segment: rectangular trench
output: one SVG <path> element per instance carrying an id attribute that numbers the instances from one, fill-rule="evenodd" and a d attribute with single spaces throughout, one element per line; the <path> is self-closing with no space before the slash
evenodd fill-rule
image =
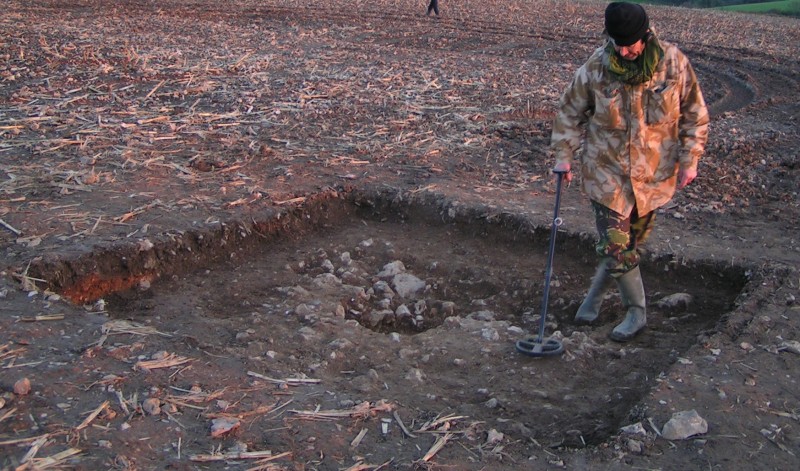
<path id="1" fill-rule="evenodd" d="M 557 358 L 533 359 L 516 353 L 513 342 L 538 328 L 550 229 L 518 216 L 455 204 L 435 195 L 409 196 L 397 192 L 352 192 L 323 194 L 302 207 L 265 216 L 262 221 L 229 223 L 168 238 L 106 248 L 76 259 L 50 259 L 31 266 L 31 273 L 77 304 L 103 303 L 111 318 L 145 322 L 172 336 L 169 346 L 179 354 L 202 351 L 215 356 L 228 372 L 246 377 L 247 370 L 271 371 L 276 375 L 311 375 L 321 379 L 321 390 L 330 391 L 330 408 L 347 401 L 385 399 L 409 405 L 419 420 L 443 408 L 488 423 L 513 437 L 533 437 L 552 446 L 583 446 L 601 443 L 638 415 L 636 404 L 681 355 L 716 327 L 721 317 L 731 310 L 746 281 L 744 268 L 702 261 L 677 262 L 669 257 L 651 257 L 641 264 L 648 297 L 648 329 L 633 341 L 623 345 L 608 340 L 608 333 L 622 319 L 623 310 L 615 289 L 607 295 L 598 326 L 578 327 L 571 320 L 590 283 L 594 264 L 593 241 L 563 232 L 558 233 L 546 331 L 563 342 L 567 351 Z M 673 294 L 685 301 L 674 306 L 661 303 Z"/>

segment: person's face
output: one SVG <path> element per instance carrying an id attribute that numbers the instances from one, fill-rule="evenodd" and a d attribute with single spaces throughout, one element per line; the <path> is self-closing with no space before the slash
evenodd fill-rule
<path id="1" fill-rule="evenodd" d="M 636 42 L 630 45 L 626 46 L 618 46 L 612 39 L 612 42 L 616 51 L 623 59 L 631 61 L 636 59 L 645 49 L 645 42 L 641 39 Z"/>

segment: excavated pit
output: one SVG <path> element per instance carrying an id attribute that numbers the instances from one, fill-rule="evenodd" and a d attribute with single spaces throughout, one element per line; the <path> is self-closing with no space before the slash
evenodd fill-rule
<path id="1" fill-rule="evenodd" d="M 717 325 L 747 283 L 744 268 L 698 261 L 676 261 L 668 257 L 649 257 L 642 267 L 648 295 L 648 330 L 628 345 L 615 344 L 606 337 L 623 315 L 615 289 L 608 294 L 599 326 L 579 327 L 570 322 L 591 280 L 595 259 L 593 241 L 560 231 L 557 241 L 546 332 L 563 340 L 567 353 L 557 358 L 535 359 L 515 353 L 513 341 L 538 329 L 549 233 L 548 221 L 530 221 L 527 217 L 458 205 L 434 196 L 352 192 L 322 194 L 302 207 L 267 215 L 259 222 L 223 224 L 158 240 L 142 239 L 131 245 L 109 247 L 76 259 L 48 259 L 32 266 L 29 272 L 75 303 L 103 307 L 111 318 L 143 322 L 173 336 L 172 349 L 207 352 L 228 368 L 307 374 L 321 379 L 321 391 L 338 390 L 337 398 L 388 399 L 413 405 L 420 413 L 448 408 L 477 420 L 495 421 L 509 433 L 541 438 L 550 446 L 581 446 L 599 443 L 641 413 L 635 405 L 665 371 Z M 377 374 L 383 379 L 379 393 L 359 385 L 361 380 Z"/>

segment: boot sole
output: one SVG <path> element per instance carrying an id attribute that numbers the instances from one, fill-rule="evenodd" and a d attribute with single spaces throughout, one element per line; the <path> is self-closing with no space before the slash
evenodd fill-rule
<path id="1" fill-rule="evenodd" d="M 612 331 L 609 335 L 609 338 L 614 341 L 622 343 L 627 342 L 631 340 L 641 333 L 646 327 L 643 327 L 630 335 L 616 334 Z"/>

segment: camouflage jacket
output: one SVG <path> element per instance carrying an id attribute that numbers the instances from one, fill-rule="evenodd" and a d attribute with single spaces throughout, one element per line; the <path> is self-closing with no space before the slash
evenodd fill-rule
<path id="1" fill-rule="evenodd" d="M 579 68 L 560 100 L 560 108 L 553 125 L 551 147 L 557 163 L 572 161 L 574 153 L 583 145 L 580 157 L 583 190 L 589 198 L 625 216 L 629 216 L 635 204 L 638 214 L 644 215 L 668 203 L 675 194 L 678 168 L 696 168 L 706 143 L 709 117 L 705 103 L 694 72 L 686 56 L 674 45 L 661 41 L 664 55 L 650 81 L 637 85 L 627 85 L 615 79 L 607 70 L 604 47 L 598 48 L 583 66 Z M 582 129 L 585 125 L 586 131 L 584 140 Z"/>

